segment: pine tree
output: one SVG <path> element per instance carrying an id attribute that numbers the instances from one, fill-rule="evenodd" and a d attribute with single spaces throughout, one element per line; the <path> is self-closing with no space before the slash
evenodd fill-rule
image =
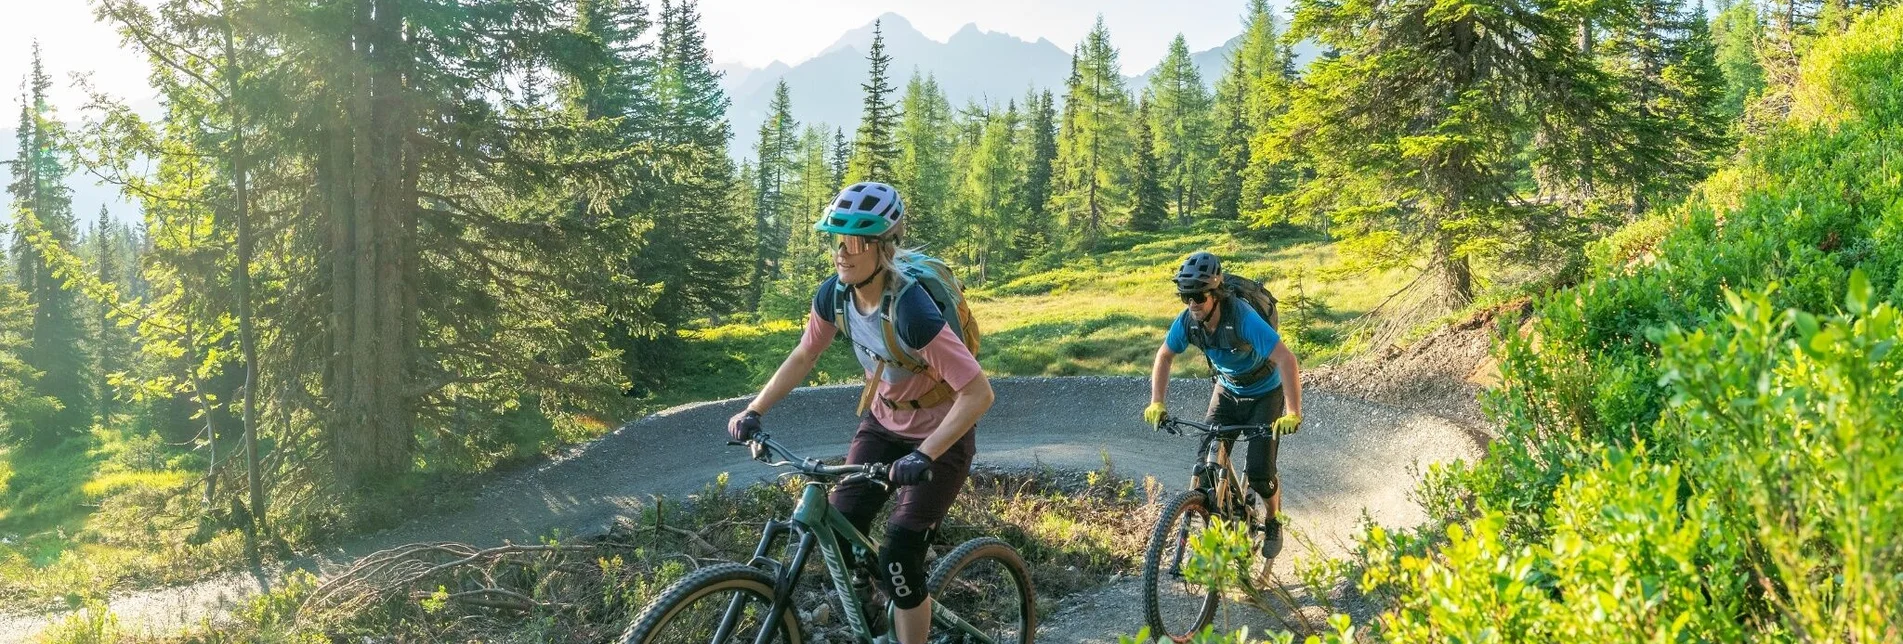
<path id="1" fill-rule="evenodd" d="M 792 118 L 789 88 L 782 78 L 776 86 L 767 117 L 760 128 L 757 148 L 754 189 L 755 248 L 754 267 L 747 306 L 748 310 L 758 310 L 761 296 L 768 284 L 778 276 L 787 241 L 793 202 L 792 195 L 787 194 L 794 168 L 798 132 L 796 121 Z"/>
<path id="2" fill-rule="evenodd" d="M 1757 53 L 1757 45 L 1764 37 L 1764 31 L 1755 2 L 1740 2 L 1721 11 L 1715 19 L 1710 31 L 1715 44 L 1716 63 L 1724 76 L 1725 92 L 1721 107 L 1723 113 L 1731 120 L 1736 120 L 1744 114 L 1746 106 L 1762 94 L 1766 86 L 1765 74 Z"/>
<path id="3" fill-rule="evenodd" d="M 1129 219 L 1129 229 L 1137 231 L 1155 231 L 1161 229 L 1168 214 L 1167 197 L 1161 184 L 1164 173 L 1153 150 L 1150 123 L 1152 119 L 1152 106 L 1147 97 L 1139 103 L 1138 117 L 1136 121 L 1136 153 L 1135 190 L 1136 196 Z"/>
<path id="4" fill-rule="evenodd" d="M 102 423 L 110 423 L 112 415 L 116 410 L 114 390 L 108 379 L 128 366 L 131 347 L 125 333 L 111 317 L 112 303 L 97 302 L 95 320 L 97 328 L 93 344 L 95 368 L 93 378 L 97 388 L 98 413 Z M 98 283 L 120 287 L 128 281 L 122 277 L 121 259 L 124 246 L 103 204 L 92 235 Z"/>
<path id="5" fill-rule="evenodd" d="M 954 208 L 955 186 L 953 174 L 953 125 L 950 105 L 935 79 L 915 72 L 906 87 L 897 128 L 898 157 L 892 179 L 906 205 L 906 234 L 912 243 L 931 249 L 949 248 L 959 226 Z"/>
<path id="6" fill-rule="evenodd" d="M 1235 210 L 1244 218 L 1263 224 L 1281 220 L 1279 216 L 1266 211 L 1266 201 L 1270 196 L 1283 194 L 1291 189 L 1299 159 L 1279 157 L 1270 149 L 1274 121 L 1287 111 L 1295 80 L 1293 54 L 1283 42 L 1283 32 L 1265 0 L 1251 0 L 1245 20 L 1243 41 L 1231 63 L 1229 74 L 1235 80 L 1225 79 L 1218 92 L 1216 123 L 1226 136 L 1231 136 L 1225 115 L 1240 110 L 1245 122 L 1247 143 L 1242 151 L 1228 150 L 1220 153 L 1226 164 L 1243 158 Z M 1236 180 L 1225 174 L 1217 193 L 1230 189 L 1225 182 Z M 1226 218 L 1229 210 L 1226 206 L 1218 218 Z M 1225 138 L 1222 144 L 1226 149 L 1232 142 Z M 1233 101 L 1241 105 L 1224 105 Z"/>
<path id="7" fill-rule="evenodd" d="M 1342 57 L 1313 64 L 1280 127 L 1282 154 L 1300 153 L 1317 175 L 1282 200 L 1331 210 L 1356 232 L 1349 244 L 1358 256 L 1390 267 L 1425 258 L 1444 307 L 1459 308 L 1475 296 L 1472 262 L 1511 255 L 1527 258 L 1580 244 L 1586 229 L 1564 211 L 1518 198 L 1523 141 L 1535 140 L 1535 151 L 1561 179 L 1581 173 L 1579 160 L 1566 156 L 1581 140 L 1596 140 L 1610 148 L 1634 145 L 1604 80 L 1579 53 L 1570 27 L 1541 0 L 1510 0 L 1479 10 L 1454 11 L 1436 0 L 1407 0 L 1378 6 L 1299 0 L 1294 38 L 1312 38 L 1341 51 Z"/>
<path id="8" fill-rule="evenodd" d="M 22 100 L 20 146 L 12 169 L 13 181 L 9 187 L 15 212 L 14 245 L 20 284 L 33 315 L 28 344 L 19 356 L 26 367 L 41 372 L 33 391 L 58 401 L 58 409 L 14 428 L 33 450 L 51 449 L 67 439 L 84 436 L 93 419 L 93 390 L 89 382 L 92 369 L 82 345 L 85 334 L 77 293 L 69 289 L 65 279 L 54 275 L 54 264 L 45 256 L 49 252 L 70 253 L 76 240 L 76 223 L 71 211 L 70 190 L 63 185 L 69 169 L 58 148 L 64 131 L 45 95 L 52 82 L 45 69 L 37 42 Z"/>
<path id="9" fill-rule="evenodd" d="M 850 166 L 853 150 L 852 144 L 843 133 L 843 128 L 835 128 L 831 151 L 830 164 L 833 170 L 833 183 L 836 191 L 844 188 L 846 174 Z"/>
<path id="10" fill-rule="evenodd" d="M 1250 169 L 1259 166 L 1253 162 L 1252 149 L 1258 139 L 1268 139 L 1269 132 L 1258 133 L 1249 125 L 1246 101 L 1250 80 L 1245 56 L 1232 57 L 1228 73 L 1218 94 L 1217 108 L 1216 120 L 1221 129 L 1221 146 L 1216 159 L 1213 175 L 1212 217 L 1219 220 L 1233 220 L 1246 215 L 1243 207 L 1245 195 L 1253 192 L 1247 189 Z M 1280 167 L 1281 164 L 1262 163 L 1260 167 Z M 1263 219 L 1260 215 L 1249 214 L 1250 219 Z M 1267 140 L 1260 145 L 1270 145 Z"/>
<path id="11" fill-rule="evenodd" d="M 1070 248 L 1093 247 L 1113 213 L 1127 212 L 1131 195 L 1128 181 L 1133 143 L 1130 127 L 1133 116 L 1131 101 L 1124 88 L 1116 53 L 1101 15 L 1073 58 L 1075 70 L 1066 94 L 1066 119 L 1058 139 L 1057 173 L 1062 185 L 1054 191 L 1053 200 L 1065 223 Z"/>
<path id="12" fill-rule="evenodd" d="M 873 39 L 867 58 L 869 62 L 868 82 L 860 86 L 865 93 L 861 121 L 853 142 L 853 152 L 845 178 L 846 184 L 867 181 L 893 182 L 895 178 L 895 164 L 897 149 L 894 139 L 898 115 L 891 96 L 893 92 L 887 74 L 891 59 L 885 52 L 881 25 L 875 21 Z"/>
<path id="13" fill-rule="evenodd" d="M 1603 41 L 1599 42 L 1601 66 L 1608 69 L 1630 105 L 1628 112 L 1640 143 L 1622 155 L 1605 154 L 1598 160 L 1607 176 L 1599 198 L 1617 198 L 1631 217 L 1641 214 L 1654 200 L 1680 195 L 1706 173 L 1723 141 L 1724 126 L 1718 111 L 1723 81 L 1715 62 L 1715 56 L 1702 11 L 1689 15 L 1672 0 L 1633 0 L 1621 19 L 1606 18 L 1596 21 L 1607 26 Z"/>
<path id="14" fill-rule="evenodd" d="M 1158 179 L 1168 186 L 1178 222 L 1186 225 L 1192 213 L 1204 206 L 1199 194 L 1210 181 L 1209 170 L 1217 149 L 1210 120 L 1212 99 L 1190 57 L 1185 38 L 1179 33 L 1171 43 L 1167 55 L 1151 78 L 1148 90 L 1153 99 L 1152 115 L 1143 127 L 1153 133 L 1152 146 L 1161 164 L 1162 174 Z"/>
<path id="15" fill-rule="evenodd" d="M 1033 90 L 1027 94 L 1025 112 L 1025 135 L 1019 138 L 1021 149 L 1016 156 L 1023 161 L 1023 193 L 1020 199 L 1030 220 L 1040 222 L 1048 219 L 1048 206 L 1052 189 L 1053 167 L 1057 153 L 1056 137 L 1057 133 L 1055 98 L 1048 89 L 1040 92 Z"/>

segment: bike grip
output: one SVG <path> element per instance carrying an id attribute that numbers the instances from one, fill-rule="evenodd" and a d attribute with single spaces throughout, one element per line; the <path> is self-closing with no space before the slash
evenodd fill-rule
<path id="1" fill-rule="evenodd" d="M 741 441 L 727 440 L 725 445 L 732 446 L 739 446 L 747 444 Z"/>
<path id="2" fill-rule="evenodd" d="M 928 469 L 921 474 L 919 483 L 924 483 L 932 481 L 934 475 L 932 471 Z"/>

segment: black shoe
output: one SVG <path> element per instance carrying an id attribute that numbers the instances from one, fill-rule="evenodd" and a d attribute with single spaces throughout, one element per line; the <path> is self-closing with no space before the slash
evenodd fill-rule
<path id="1" fill-rule="evenodd" d="M 1261 551 L 1263 556 L 1268 559 L 1274 559 L 1282 549 L 1283 544 L 1282 527 L 1280 521 L 1271 519 L 1265 527 Z"/>

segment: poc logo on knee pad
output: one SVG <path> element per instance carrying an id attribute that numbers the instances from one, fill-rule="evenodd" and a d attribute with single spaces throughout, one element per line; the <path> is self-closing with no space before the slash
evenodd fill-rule
<path id="1" fill-rule="evenodd" d="M 906 581 L 902 566 L 897 562 L 891 562 L 888 567 L 888 571 L 893 590 L 894 597 L 901 598 L 911 596 L 912 591 Z"/>

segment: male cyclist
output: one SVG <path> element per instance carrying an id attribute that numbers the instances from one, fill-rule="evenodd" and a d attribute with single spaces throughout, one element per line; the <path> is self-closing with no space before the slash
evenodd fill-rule
<path id="1" fill-rule="evenodd" d="M 901 644 L 925 644 L 931 617 L 924 565 L 928 531 L 944 518 L 967 478 L 975 449 L 974 425 L 994 401 L 992 389 L 967 345 L 957 336 L 921 283 L 896 279 L 898 246 L 904 228 L 902 203 L 896 190 L 884 183 L 862 182 L 845 188 L 822 215 L 814 229 L 831 234 L 836 273 L 818 286 L 803 337 L 760 393 L 728 425 L 731 439 L 745 441 L 761 428 L 760 418 L 806 378 L 843 326 L 870 383 L 875 380 L 877 401 L 861 419 L 848 450 L 847 463 L 891 463 L 889 479 L 899 484 L 898 503 L 890 517 L 877 568 L 881 588 L 898 608 L 894 630 Z M 838 485 L 829 501 L 864 534 L 890 493 L 868 481 Z M 922 370 L 899 368 L 904 363 L 925 364 Z"/>
<path id="2" fill-rule="evenodd" d="M 1206 414 L 1206 422 L 1219 425 L 1271 424 L 1277 436 L 1295 433 L 1301 424 L 1301 381 L 1298 361 L 1271 325 L 1255 309 L 1225 289 L 1219 258 L 1207 252 L 1195 252 L 1185 260 L 1172 280 L 1186 309 L 1173 323 L 1154 359 L 1151 402 L 1144 411 L 1144 420 L 1156 429 L 1168 412 L 1165 403 L 1173 359 L 1193 344 L 1202 350 L 1214 370 L 1216 382 Z M 1267 525 L 1255 526 L 1264 532 L 1263 555 L 1272 559 L 1281 551 L 1280 496 L 1274 442 L 1265 437 L 1248 440 L 1246 470 L 1249 488 L 1268 503 Z"/>

